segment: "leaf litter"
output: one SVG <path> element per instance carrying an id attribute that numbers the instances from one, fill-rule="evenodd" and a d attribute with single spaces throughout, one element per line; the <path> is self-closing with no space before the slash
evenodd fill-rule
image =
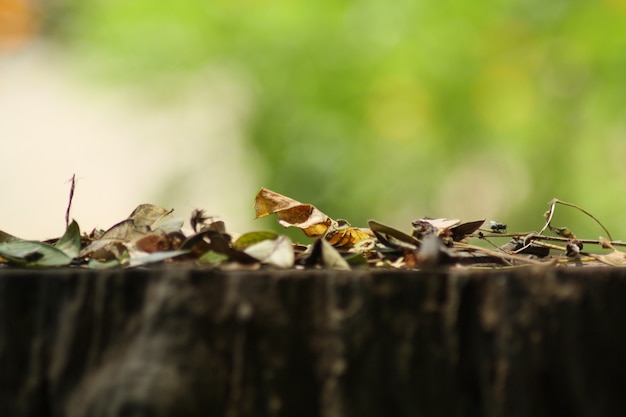
<path id="1" fill-rule="evenodd" d="M 173 216 L 173 210 L 150 204 L 141 204 L 134 209 L 129 216 L 107 229 L 81 233 L 78 223 L 69 219 L 75 191 L 75 176 L 72 176 L 69 200 L 65 215 L 66 231 L 60 238 L 46 241 L 24 240 L 0 230 L 0 267 L 31 267 L 36 268 L 65 267 L 99 269 L 145 267 L 151 265 L 190 265 L 197 268 L 215 268 L 224 270 L 285 269 L 322 269 L 349 270 L 357 268 L 380 268 L 404 270 L 431 268 L 511 268 L 535 265 L 550 267 L 613 266 L 626 266 L 626 253 L 615 248 L 625 246 L 623 242 L 614 240 L 605 226 L 593 215 L 577 205 L 556 199 L 549 202 L 549 209 L 544 214 L 545 221 L 538 232 L 509 233 L 506 224 L 493 220 L 479 219 L 466 222 L 456 219 L 422 217 L 415 220 L 403 231 L 371 219 L 366 227 L 355 227 L 345 220 L 332 218 L 313 205 L 301 202 L 265 188 L 256 195 L 253 206 L 257 218 L 275 215 L 280 226 L 299 228 L 312 243 L 293 242 L 288 236 L 269 231 L 253 231 L 239 235 L 228 231 L 224 222 L 200 209 L 192 211 L 189 222 L 192 233 L 184 233 L 184 220 Z M 608 238 L 580 239 L 568 227 L 555 227 L 553 222 L 558 205 L 574 208 L 597 223 Z M 604 253 L 587 252 L 586 245 L 609 251 Z"/>

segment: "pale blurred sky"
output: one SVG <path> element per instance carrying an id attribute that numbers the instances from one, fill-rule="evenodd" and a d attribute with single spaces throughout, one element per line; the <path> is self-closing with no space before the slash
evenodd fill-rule
<path id="1" fill-rule="evenodd" d="M 193 208 L 204 208 L 208 214 L 218 216 L 225 221 L 229 230 L 240 232 L 252 229 L 254 196 L 262 184 L 262 172 L 251 153 L 244 151 L 240 131 L 247 107 L 245 94 L 221 75 L 208 72 L 191 79 L 167 102 L 154 103 L 131 89 L 118 87 L 97 88 L 84 86 L 74 76 L 73 62 L 78 57 L 69 57 L 42 44 L 33 43 L 0 54 L 0 164 L 3 180 L 0 214 L 0 230 L 27 239 L 44 239 L 61 236 L 65 226 L 65 214 L 70 186 L 69 180 L 75 173 L 77 178 L 72 215 L 86 232 L 96 227 L 105 229 L 128 216 L 139 203 L 151 203 L 174 209 L 176 215 L 186 220 Z"/>

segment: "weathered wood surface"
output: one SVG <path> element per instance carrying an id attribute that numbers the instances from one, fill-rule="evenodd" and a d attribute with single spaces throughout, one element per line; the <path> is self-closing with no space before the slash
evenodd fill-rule
<path id="1" fill-rule="evenodd" d="M 283 416 L 287 417 L 450 416 L 624 416 L 626 407 L 626 270 L 613 268 L 556 270 L 527 268 L 508 271 L 441 272 L 390 272 L 380 271 L 332 272 L 315 271 L 255 272 L 214 272 L 187 270 L 134 270 L 107 272 L 72 270 L 0 270 L 0 416 L 75 417 L 133 416 Z"/>

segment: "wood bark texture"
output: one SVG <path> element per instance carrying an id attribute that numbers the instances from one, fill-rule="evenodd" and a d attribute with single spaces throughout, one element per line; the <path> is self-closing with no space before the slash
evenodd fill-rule
<path id="1" fill-rule="evenodd" d="M 65 270 L 0 269 L 0 416 L 67 417 L 171 416 L 280 417 L 461 416 L 517 417 L 560 416 L 626 416 L 626 270 L 617 268 L 583 269 L 532 268 L 492 271 L 288 271 L 226 272 L 174 269 L 109 271 Z"/>

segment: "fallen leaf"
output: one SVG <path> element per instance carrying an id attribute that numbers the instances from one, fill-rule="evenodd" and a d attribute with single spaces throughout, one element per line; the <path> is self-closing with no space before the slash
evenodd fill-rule
<path id="1" fill-rule="evenodd" d="M 287 236 L 283 235 L 275 239 L 267 239 L 247 247 L 244 251 L 247 254 L 262 262 L 263 263 L 275 266 L 279 268 L 291 268 L 294 264 L 295 258 L 292 240 Z"/>
<path id="2" fill-rule="evenodd" d="M 319 266 L 325 269 L 344 270 L 351 270 L 350 266 L 348 263 L 334 247 L 323 238 L 318 238 L 314 243 L 312 247 L 311 252 L 305 263 L 308 266 Z"/>
<path id="3" fill-rule="evenodd" d="M 606 249 L 610 249 L 613 251 L 605 255 L 590 255 L 595 259 L 606 264 L 614 266 L 626 266 L 626 253 L 623 252 L 616 249 L 611 242 L 600 235 L 599 242 L 602 248 Z"/>
<path id="4" fill-rule="evenodd" d="M 265 240 L 276 240 L 279 236 L 278 234 L 270 231 L 258 231 L 256 232 L 252 232 L 246 233 L 240 236 L 233 244 L 233 248 L 237 250 L 244 251 L 248 247 L 256 244 Z"/>
<path id="5" fill-rule="evenodd" d="M 479 229 L 484 223 L 486 219 L 462 223 L 457 219 L 452 219 L 440 218 L 436 219 L 422 218 L 412 222 L 414 228 L 413 235 L 420 240 L 430 234 L 434 234 L 442 238 L 443 242 L 448 245 L 452 245 L 452 241 L 459 242 Z"/>
<path id="6" fill-rule="evenodd" d="M 243 263 L 254 263 L 258 261 L 251 256 L 242 251 L 234 249 L 231 245 L 230 236 L 226 234 L 211 230 L 206 230 L 195 235 L 187 239 L 181 246 L 181 250 L 186 250 L 193 254 L 200 256 L 206 252 L 211 251 L 225 255 L 232 261 Z"/>
<path id="7" fill-rule="evenodd" d="M 164 261 L 179 256 L 184 255 L 189 252 L 185 250 L 174 250 L 176 251 L 171 251 L 155 252 L 148 255 L 133 258 L 131 256 L 129 266 L 132 267 L 142 266 L 144 265 L 163 262 Z"/>
<path id="8" fill-rule="evenodd" d="M 152 233 L 141 238 L 135 242 L 135 246 L 140 250 L 144 252 L 150 253 L 170 250 L 171 248 L 170 242 L 166 236 L 160 234 Z"/>
<path id="9" fill-rule="evenodd" d="M 228 260 L 228 256 L 211 250 L 209 250 L 199 257 L 197 261 L 200 265 L 206 264 L 213 265 L 217 265 L 223 262 Z"/>
<path id="10" fill-rule="evenodd" d="M 179 218 L 167 216 L 162 218 L 156 222 L 150 227 L 152 231 L 165 234 L 173 233 L 181 230 L 184 224 L 184 220 Z"/>
<path id="11" fill-rule="evenodd" d="M 90 260 L 94 260 L 104 262 L 121 259 L 128 250 L 128 249 L 123 241 L 112 239 L 103 239 L 91 242 L 88 246 L 81 250 L 79 254 L 79 258 L 89 258 Z"/>
<path id="12" fill-rule="evenodd" d="M 99 261 L 95 259 L 91 259 L 88 264 L 89 269 L 101 270 L 110 269 L 116 268 L 124 266 L 128 263 L 126 258 L 121 259 L 113 259 L 109 261 Z"/>
<path id="13" fill-rule="evenodd" d="M 174 209 L 167 210 L 158 206 L 151 204 L 141 204 L 135 208 L 131 214 L 127 219 L 132 219 L 136 227 L 143 227 L 145 226 L 150 227 L 156 223 L 164 217 L 172 213 Z"/>
<path id="14" fill-rule="evenodd" d="M 134 210 L 128 218 L 116 224 L 107 230 L 101 237 L 103 239 L 117 239 L 129 242 L 135 241 L 152 232 L 159 232 L 165 234 L 180 230 L 184 222 L 180 219 L 168 217 L 174 210 L 167 210 L 152 204 L 141 204 Z"/>
<path id="15" fill-rule="evenodd" d="M 72 221 L 68 226 L 64 235 L 56 242 L 54 246 L 62 251 L 71 259 L 78 257 L 80 250 L 81 246 L 81 242 L 80 229 L 76 221 Z"/>
<path id="16" fill-rule="evenodd" d="M 110 228 L 102 235 L 100 239 L 107 240 L 120 240 L 124 241 L 129 242 L 139 239 L 144 236 L 149 232 L 147 228 L 140 228 L 136 227 L 132 219 L 127 219 L 123 221 L 116 224 Z"/>
<path id="17" fill-rule="evenodd" d="M 0 256 L 12 263 L 23 266 L 36 267 L 64 266 L 70 264 L 72 259 L 61 250 L 50 244 L 42 242 L 32 241 L 19 241 L 0 243 Z"/>
<path id="18" fill-rule="evenodd" d="M 285 196 L 267 189 L 262 188 L 257 195 L 255 201 L 254 206 L 256 213 L 256 218 L 261 218 L 274 213 L 278 216 L 278 223 L 284 227 L 295 227 L 299 228 L 309 237 L 318 237 L 324 235 L 333 223 L 333 220 L 314 206 L 309 204 L 304 204 Z"/>
<path id="19" fill-rule="evenodd" d="M 462 222 L 458 219 L 436 218 L 438 219 L 422 218 L 424 219 L 419 219 L 415 222 L 427 222 L 433 226 L 437 229 L 448 229 L 459 224 Z"/>
<path id="20" fill-rule="evenodd" d="M 351 248 L 363 240 L 372 238 L 375 236 L 370 229 L 354 227 L 347 222 L 339 219 L 336 226 L 331 227 L 326 234 L 325 238 L 329 243 L 335 247 L 344 248 Z"/>
<path id="21" fill-rule="evenodd" d="M 368 223 L 372 232 L 373 232 L 379 241 L 385 246 L 397 249 L 409 249 L 413 250 L 420 246 L 420 241 L 412 236 L 391 227 L 382 224 L 372 220 L 371 219 Z"/>
<path id="22" fill-rule="evenodd" d="M 450 228 L 452 235 L 453 240 L 456 242 L 460 241 L 471 235 L 481 227 L 485 223 L 485 218 L 480 220 L 472 221 L 456 225 Z"/>

